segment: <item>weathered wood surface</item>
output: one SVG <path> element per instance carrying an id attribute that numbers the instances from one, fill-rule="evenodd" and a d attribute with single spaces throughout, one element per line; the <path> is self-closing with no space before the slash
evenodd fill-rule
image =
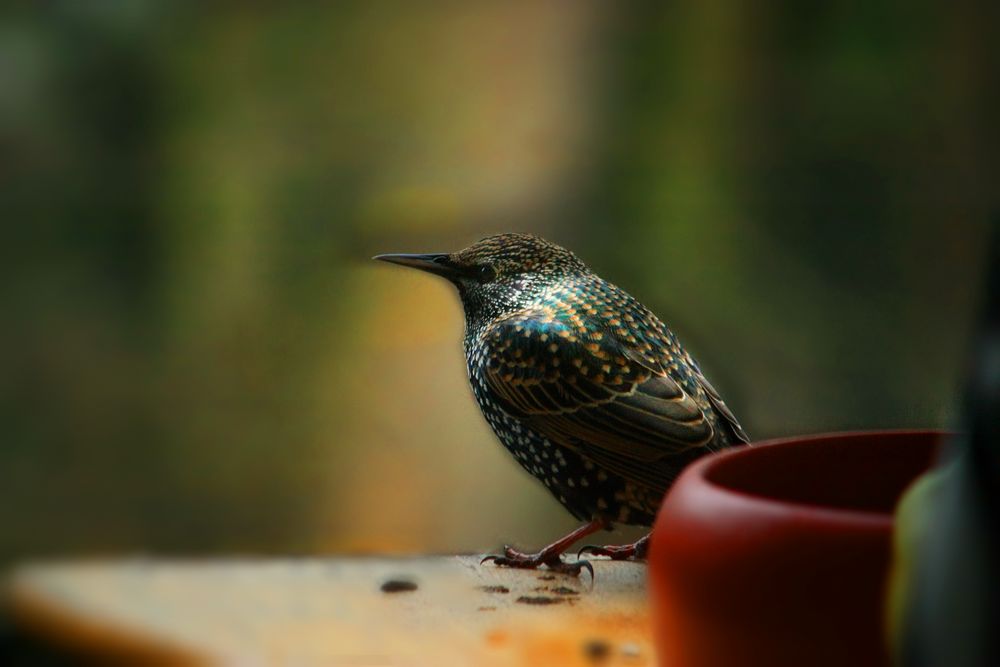
<path id="1" fill-rule="evenodd" d="M 592 587 L 586 573 L 581 578 L 480 565 L 473 555 L 401 558 L 261 559 L 209 561 L 143 560 L 36 564 L 19 567 L 9 580 L 13 616 L 24 632 L 41 639 L 95 655 L 166 664 L 321 665 L 654 665 L 645 587 L 645 568 L 642 564 L 594 561 L 596 576 Z"/>

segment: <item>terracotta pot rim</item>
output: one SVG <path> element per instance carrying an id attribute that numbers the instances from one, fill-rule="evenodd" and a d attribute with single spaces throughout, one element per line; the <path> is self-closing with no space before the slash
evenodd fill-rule
<path id="1" fill-rule="evenodd" d="M 869 510 L 852 508 L 839 508 L 835 506 L 783 499 L 730 487 L 710 479 L 711 472 L 721 463 L 731 459 L 752 456 L 754 451 L 763 448 L 791 446 L 803 442 L 850 440 L 863 437 L 882 436 L 896 437 L 915 436 L 935 436 L 942 438 L 954 435 L 952 431 L 939 429 L 901 428 L 891 429 L 836 431 L 785 437 L 765 440 L 711 454 L 693 463 L 685 474 L 697 478 L 699 482 L 712 492 L 733 499 L 763 512 L 785 512 L 792 510 L 808 514 L 825 522 L 878 529 L 891 529 L 894 519 L 892 511 Z"/>

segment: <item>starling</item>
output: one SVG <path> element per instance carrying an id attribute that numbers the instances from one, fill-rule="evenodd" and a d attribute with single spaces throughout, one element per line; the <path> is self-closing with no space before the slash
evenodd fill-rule
<path id="1" fill-rule="evenodd" d="M 587 523 L 536 553 L 525 553 L 508 546 L 502 554 L 484 558 L 502 566 L 532 568 L 544 566 L 574 575 L 590 565 L 584 560 L 566 564 L 560 555 L 577 540 L 618 523 L 651 527 L 663 495 L 686 464 L 706 453 L 749 441 L 739 422 L 674 335 L 651 311 L 618 287 L 600 278 L 570 251 L 532 235 L 504 234 L 486 238 L 456 253 L 379 255 L 375 259 L 419 269 L 445 278 L 457 287 L 465 313 L 464 348 L 471 385 L 477 402 L 494 433 L 522 467 L 539 479 L 574 517 Z M 585 552 L 617 559 L 644 559 L 648 534 L 633 545 L 583 548 Z"/>

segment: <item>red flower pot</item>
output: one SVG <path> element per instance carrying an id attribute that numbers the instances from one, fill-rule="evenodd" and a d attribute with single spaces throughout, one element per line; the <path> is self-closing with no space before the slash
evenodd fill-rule
<path id="1" fill-rule="evenodd" d="M 664 499 L 653 533 L 649 563 L 654 622 L 661 664 L 680 667 L 811 666 L 831 665 L 857 667 L 888 664 L 883 618 L 895 504 L 906 486 L 930 466 L 943 434 L 929 431 L 895 431 L 820 435 L 765 442 L 708 456 L 687 468 Z"/>

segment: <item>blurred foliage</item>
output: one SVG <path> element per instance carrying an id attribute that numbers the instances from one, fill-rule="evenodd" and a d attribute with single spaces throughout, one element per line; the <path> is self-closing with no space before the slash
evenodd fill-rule
<path id="1" fill-rule="evenodd" d="M 430 278 L 367 264 L 374 252 L 456 249 L 490 232 L 527 229 L 561 242 L 652 307 L 679 332 L 755 438 L 840 428 L 949 425 L 982 267 L 983 222 L 997 206 L 997 52 L 992 43 L 993 3 L 832 3 L 503 3 L 177 3 L 109 2 L 10 3 L 0 10 L 0 153 L 4 327 L 0 328 L 2 447 L 0 451 L 0 560 L 35 554 L 153 549 L 175 551 L 485 550 L 508 538 L 532 546 L 573 522 L 491 439 L 465 385 L 458 300 Z"/>

